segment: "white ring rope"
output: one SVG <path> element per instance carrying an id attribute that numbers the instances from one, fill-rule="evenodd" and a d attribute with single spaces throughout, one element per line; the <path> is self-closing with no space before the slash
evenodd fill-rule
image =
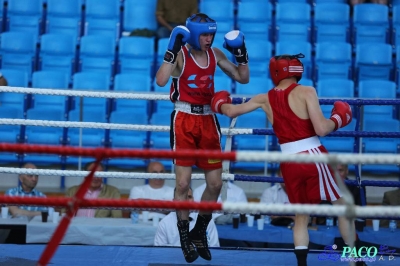
<path id="1" fill-rule="evenodd" d="M 44 95 L 65 96 L 89 97 L 96 98 L 103 98 L 126 99 L 133 99 L 156 100 L 170 100 L 169 95 L 164 93 L 149 93 L 127 92 L 105 91 L 97 91 L 77 90 L 75 89 L 71 90 L 67 89 L 63 90 L 57 89 L 33 88 L 15 87 L 0 86 L 0 92 L 7 92 L 29 94 L 40 94 Z"/>
<path id="2" fill-rule="evenodd" d="M 142 125 L 120 124 L 110 123 L 88 122 L 59 121 L 42 120 L 16 119 L 0 118 L 0 125 L 17 125 L 32 126 L 55 127 L 60 127 L 65 128 L 69 127 L 76 128 L 85 128 L 108 129 L 124 130 L 147 131 L 157 131 L 166 132 L 170 131 L 170 126 L 148 125 Z M 247 134 L 253 134 L 253 129 L 237 129 L 221 128 L 221 133 L 225 135 L 232 134 L 230 135 Z"/>
<path id="3" fill-rule="evenodd" d="M 79 177 L 84 177 L 88 175 L 89 171 L 62 170 L 42 169 L 15 168 L 9 167 L 0 167 L 0 173 L 19 174 L 54 176 Z M 175 180 L 175 174 L 161 173 L 140 173 L 118 172 L 106 172 L 102 171 L 98 172 L 96 170 L 95 175 L 96 177 L 109 178 L 132 179 L 158 179 Z M 204 174 L 192 174 L 192 179 L 197 180 L 205 180 Z M 222 176 L 223 180 L 234 180 L 234 174 L 230 174 L 224 173 Z"/>
<path id="4" fill-rule="evenodd" d="M 280 204 L 248 203 L 228 202 L 224 202 L 222 208 L 224 212 L 231 213 L 250 213 L 255 214 L 262 213 L 277 214 L 291 214 L 295 213 L 317 215 L 327 216 L 331 215 L 336 216 L 344 216 L 349 217 L 354 216 L 349 213 L 349 209 L 354 210 L 353 214 L 357 217 L 377 217 L 382 216 L 391 217 L 400 216 L 400 206 L 352 206 L 340 205 L 335 205 L 331 206 L 327 205 L 301 204 Z"/>

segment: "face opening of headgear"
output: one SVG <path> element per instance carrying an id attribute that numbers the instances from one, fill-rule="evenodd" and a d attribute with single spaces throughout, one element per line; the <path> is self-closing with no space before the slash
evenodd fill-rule
<path id="1" fill-rule="evenodd" d="M 269 68 L 271 78 L 274 84 L 277 86 L 281 80 L 291 77 L 296 77 L 297 82 L 301 80 L 304 69 L 303 65 L 299 58 L 305 58 L 304 54 L 300 53 L 295 55 L 281 55 L 275 56 L 270 59 Z"/>
<path id="2" fill-rule="evenodd" d="M 187 17 L 186 23 L 186 27 L 189 29 L 190 33 L 190 37 L 188 41 L 188 42 L 193 49 L 197 50 L 201 50 L 201 48 L 199 40 L 200 35 L 209 33 L 213 34 L 213 37 L 210 46 L 210 48 L 212 44 L 215 37 L 215 34 L 217 30 L 217 25 L 216 21 L 210 18 L 205 14 L 201 13 L 197 13 L 199 14 L 194 14 L 188 18 Z"/>

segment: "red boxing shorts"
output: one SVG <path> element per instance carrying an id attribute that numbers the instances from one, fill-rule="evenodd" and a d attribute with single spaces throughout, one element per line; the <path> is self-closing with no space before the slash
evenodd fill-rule
<path id="1" fill-rule="evenodd" d="M 176 110 L 172 113 L 171 141 L 171 145 L 173 150 L 191 149 L 196 150 L 214 150 L 221 151 L 221 147 L 220 140 L 221 136 L 220 127 L 216 115 L 212 113 L 208 114 L 192 114 Z M 222 161 L 214 159 L 175 159 L 174 164 L 181 166 L 191 166 L 195 165 L 200 168 L 206 170 L 222 169 Z"/>
<path id="2" fill-rule="evenodd" d="M 315 204 L 319 204 L 322 200 L 331 201 L 335 201 L 341 197 L 341 193 L 335 181 L 334 173 L 328 165 L 324 163 L 299 163 L 283 162 L 281 165 L 281 170 L 290 203 Z M 319 154 L 327 153 L 326 148 L 321 145 L 317 147 L 307 149 L 299 153 Z"/>

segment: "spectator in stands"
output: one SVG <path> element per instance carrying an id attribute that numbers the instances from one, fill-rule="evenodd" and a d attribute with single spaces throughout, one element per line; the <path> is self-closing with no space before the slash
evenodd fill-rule
<path id="1" fill-rule="evenodd" d="M 227 181 L 227 196 L 226 201 L 229 202 L 239 202 L 246 203 L 248 202 L 247 197 L 243 189 L 229 181 L 228 183 Z M 216 224 L 221 224 L 232 223 L 233 214 L 212 213 L 212 217 L 215 221 Z M 204 191 L 206 187 L 206 183 L 205 183 L 195 189 L 193 194 L 194 198 L 194 201 L 196 201 L 200 202 Z M 222 202 L 222 198 L 219 194 L 218 201 L 218 202 Z"/>
<path id="2" fill-rule="evenodd" d="M 175 246 L 180 247 L 180 238 L 177 226 L 177 217 L 175 212 L 171 212 L 165 217 L 161 220 L 158 226 L 155 237 L 154 242 L 154 246 Z M 208 247 L 220 247 L 218 233 L 214 222 L 211 220 L 207 227 L 207 231 Z M 192 212 L 189 216 L 189 231 L 194 228 L 198 213 Z M 193 201 L 193 193 L 191 188 L 189 188 L 187 201 Z"/>
<path id="3" fill-rule="evenodd" d="M 391 206 L 400 206 L 400 188 L 398 188 L 398 189 L 385 192 L 383 198 L 382 205 Z M 388 227 L 389 223 L 389 221 L 387 220 L 381 220 L 380 225 L 380 226 L 387 227 Z"/>
<path id="4" fill-rule="evenodd" d="M 349 0 L 349 4 L 353 6 L 359 4 L 368 3 L 372 3 L 379 4 L 388 5 L 388 0 Z"/>
<path id="5" fill-rule="evenodd" d="M 148 184 L 140 186 L 134 186 L 130 192 L 129 199 L 141 199 L 162 200 L 173 200 L 174 196 L 174 188 L 167 185 L 165 185 L 165 179 L 156 179 L 150 178 Z M 147 170 L 148 173 L 165 173 L 165 169 L 162 163 L 155 161 L 148 163 Z M 162 214 L 168 214 L 165 212 L 149 212 L 149 219 L 151 219 L 155 213 Z"/>
<path id="6" fill-rule="evenodd" d="M 6 191 L 5 195 L 13 196 L 34 197 L 47 197 L 43 193 L 35 189 L 38 182 L 38 175 L 26 174 L 20 174 L 19 177 L 20 184 L 16 188 L 12 188 Z M 9 206 L 9 211 L 13 217 L 20 216 L 26 216 L 31 217 L 41 215 L 41 211 L 47 210 L 47 207 L 29 206 Z M 35 165 L 31 163 L 25 163 L 22 168 L 29 169 L 38 169 Z"/>
<path id="7" fill-rule="evenodd" d="M 120 199 L 120 192 L 116 187 L 109 185 L 103 183 L 103 178 L 98 177 L 94 177 L 88 189 L 85 194 L 84 198 L 91 199 L 103 198 L 114 199 Z M 122 218 L 122 211 L 114 209 L 86 209 L 80 208 L 77 212 L 75 216 L 79 217 L 83 217 L 106 218 L 108 217 L 113 218 Z M 80 186 L 73 186 L 66 191 L 66 196 L 73 197 L 76 193 Z M 84 169 L 87 171 L 91 171 L 96 163 L 94 162 L 90 162 L 85 165 Z M 100 163 L 96 171 L 104 171 L 104 166 Z"/>
<path id="8" fill-rule="evenodd" d="M 264 190 L 262 194 L 260 199 L 260 203 L 271 204 L 277 203 L 284 204 L 290 204 L 286 191 L 286 187 L 284 183 L 282 182 L 283 183 L 278 183 Z M 271 223 L 277 225 L 289 225 L 294 220 L 294 216 L 271 216 Z M 282 176 L 280 168 L 278 168 L 277 175 L 278 177 L 282 178 Z"/>
<path id="9" fill-rule="evenodd" d="M 2 74 L 0 71 L 0 86 L 8 86 L 8 83 L 6 79 Z"/>
<path id="10" fill-rule="evenodd" d="M 187 18 L 194 14 L 198 12 L 198 0 L 157 0 L 156 18 L 159 26 L 156 34 L 159 39 L 164 38 L 169 38 L 170 35 L 173 28 L 179 25 L 185 25 Z"/>

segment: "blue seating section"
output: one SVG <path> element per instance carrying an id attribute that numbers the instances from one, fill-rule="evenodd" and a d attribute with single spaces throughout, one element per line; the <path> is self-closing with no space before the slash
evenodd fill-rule
<path id="1" fill-rule="evenodd" d="M 319 97 L 350 98 L 354 97 L 380 99 L 385 98 L 400 98 L 400 1 L 392 1 L 389 6 L 374 4 L 359 4 L 353 7 L 345 0 L 199 0 L 199 11 L 207 14 L 218 22 L 218 30 L 212 45 L 221 49 L 230 61 L 234 57 L 222 46 L 225 33 L 236 28 L 244 32 L 250 61 L 250 83 L 244 85 L 233 81 L 218 68 L 214 77 L 215 91 L 228 90 L 231 94 L 251 97 L 256 94 L 268 92 L 273 86 L 268 70 L 269 58 L 274 55 L 303 53 L 306 57 L 302 61 L 306 70 L 300 84 L 315 86 Z M 142 29 L 157 30 L 157 22 L 155 18 L 156 0 L 0 0 L 0 71 L 6 78 L 10 86 L 23 87 L 104 91 L 169 93 L 170 81 L 163 87 L 156 86 L 154 75 L 162 62 L 169 38 L 158 40 L 154 37 L 128 36 L 130 32 Z M 0 98 L 0 115 L 5 117 L 67 121 L 161 125 L 169 126 L 172 104 L 168 101 L 152 101 L 128 99 L 106 99 L 1 93 Z M 117 148 L 150 148 L 170 149 L 169 132 L 117 130 L 89 129 L 0 126 L 1 141 L 97 147 L 101 146 Z M 385 131 L 391 128 L 374 128 L 370 119 L 387 121 L 394 132 L 398 121 L 398 107 L 388 106 L 363 106 L 360 121 L 354 120 L 344 131 L 354 130 L 358 121 L 362 130 Z M 234 136 L 233 149 L 272 149 L 273 137 L 257 136 Z M 12 162 L 16 160 L 31 160 L 39 164 L 42 159 L 48 162 L 75 164 L 79 159 L 75 157 L 64 158 L 38 155 L 19 156 L 10 154 L 0 156 L 0 162 Z M 328 137 L 321 140 L 331 151 L 352 152 L 356 144 L 351 137 L 342 138 Z M 253 113 L 251 119 L 240 118 L 236 127 L 270 128 L 262 114 Z M 374 140 L 364 139 L 363 146 L 365 152 L 373 152 L 375 146 L 392 147 L 391 152 L 395 152 L 399 144 L 384 138 L 376 145 Z M 117 158 L 108 160 L 110 164 L 121 167 L 140 167 L 146 164 L 143 160 Z M 264 163 L 252 164 L 235 163 L 234 167 L 258 170 L 264 167 Z M 221 127 L 229 127 L 230 119 L 218 115 Z M 322 110 L 327 117 L 330 112 L 331 106 L 323 105 Z M 172 167 L 172 160 L 165 160 L 167 168 Z M 227 140 L 223 136 L 222 145 Z M 371 170 L 375 168 L 362 167 Z"/>

